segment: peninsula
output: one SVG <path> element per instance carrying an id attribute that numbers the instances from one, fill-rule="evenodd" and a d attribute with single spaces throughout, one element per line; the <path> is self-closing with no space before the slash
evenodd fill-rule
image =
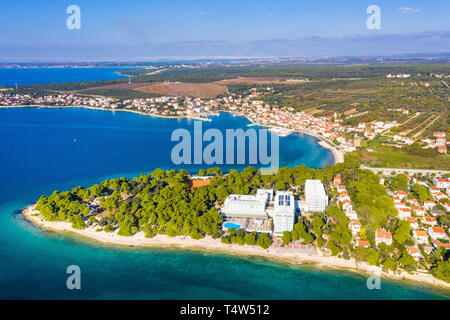
<path id="1" fill-rule="evenodd" d="M 443 212 L 449 209 L 447 202 L 434 200 L 450 182 L 449 178 L 390 173 L 378 175 L 367 169 L 360 169 L 358 155 L 351 152 L 344 162 L 325 169 L 309 169 L 304 166 L 280 169 L 276 174 L 262 177 L 256 169 L 249 167 L 240 173 L 234 170 L 225 175 L 217 168 L 202 170 L 198 176 L 191 176 L 185 171 L 165 171 L 158 169 L 150 174 L 128 179 L 124 178 L 107 180 L 86 189 L 79 186 L 71 190 L 41 197 L 38 202 L 22 211 L 26 218 L 44 228 L 56 231 L 72 231 L 105 243 L 138 246 L 170 246 L 266 257 L 297 264 L 311 263 L 326 267 L 344 268 L 366 273 L 378 272 L 389 278 L 415 280 L 450 289 L 449 263 L 445 257 L 449 248 L 448 233 L 449 222 Z"/>

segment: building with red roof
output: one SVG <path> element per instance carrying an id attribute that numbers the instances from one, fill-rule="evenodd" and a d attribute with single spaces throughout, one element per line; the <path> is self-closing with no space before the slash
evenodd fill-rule
<path id="1" fill-rule="evenodd" d="M 384 244 L 391 245 L 392 243 L 392 234 L 384 229 L 380 229 L 376 231 L 375 239 L 377 247 L 380 243 L 386 243 Z"/>

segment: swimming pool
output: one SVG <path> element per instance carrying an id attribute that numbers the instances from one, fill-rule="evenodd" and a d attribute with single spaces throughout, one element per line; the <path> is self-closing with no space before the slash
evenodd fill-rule
<path id="1" fill-rule="evenodd" d="M 241 226 L 238 224 L 236 224 L 232 222 L 226 222 L 224 225 L 224 227 L 228 229 L 228 228 L 239 229 L 240 229 Z"/>

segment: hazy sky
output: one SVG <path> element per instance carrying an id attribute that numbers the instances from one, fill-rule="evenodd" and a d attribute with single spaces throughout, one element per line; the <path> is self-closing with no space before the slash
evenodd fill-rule
<path id="1" fill-rule="evenodd" d="M 226 0 L 222 1 L 186 0 L 145 1 L 131 0 L 74 0 L 68 1 L 54 0 L 2 1 L 0 12 L 0 42 L 2 46 L 33 46 L 44 47 L 58 45 L 72 45 L 89 46 L 119 44 L 134 44 L 204 40 L 243 40 L 293 39 L 311 36 L 333 36 L 406 33 L 414 33 L 428 31 L 450 31 L 450 0 L 408 1 L 386 0 L 317 0 L 313 1 L 291 0 L 249 0 Z M 366 25 L 367 15 L 366 10 L 370 4 L 377 4 L 381 9 L 381 30 L 367 30 Z M 67 30 L 66 25 L 67 14 L 65 9 L 72 4 L 78 5 L 81 9 L 81 30 Z"/>

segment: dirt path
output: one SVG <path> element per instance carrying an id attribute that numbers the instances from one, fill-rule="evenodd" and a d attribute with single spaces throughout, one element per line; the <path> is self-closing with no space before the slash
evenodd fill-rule
<path id="1" fill-rule="evenodd" d="M 363 111 L 365 112 L 358 113 L 351 115 L 348 116 L 347 119 L 355 117 L 358 117 L 362 115 L 366 114 L 370 111 Z"/>
<path id="2" fill-rule="evenodd" d="M 427 118 L 427 119 L 420 123 L 415 126 L 415 127 L 405 131 L 405 134 L 408 134 L 414 131 L 422 126 L 424 122 L 425 123 L 427 122 L 435 116 L 433 115 L 431 115 L 431 116 Z"/>
<path id="3" fill-rule="evenodd" d="M 417 112 L 414 116 L 408 119 L 404 122 L 398 125 L 399 127 L 402 126 L 407 123 L 411 120 L 415 118 L 421 114 L 421 112 Z"/>
<path id="4" fill-rule="evenodd" d="M 151 72 L 144 74 L 146 75 L 152 75 L 157 74 L 164 71 L 169 70 L 166 68 L 162 69 L 161 69 Z"/>
<path id="5" fill-rule="evenodd" d="M 415 138 L 423 134 L 424 131 L 431 125 L 441 117 L 441 115 L 439 115 L 434 119 L 418 132 L 411 137 Z"/>

